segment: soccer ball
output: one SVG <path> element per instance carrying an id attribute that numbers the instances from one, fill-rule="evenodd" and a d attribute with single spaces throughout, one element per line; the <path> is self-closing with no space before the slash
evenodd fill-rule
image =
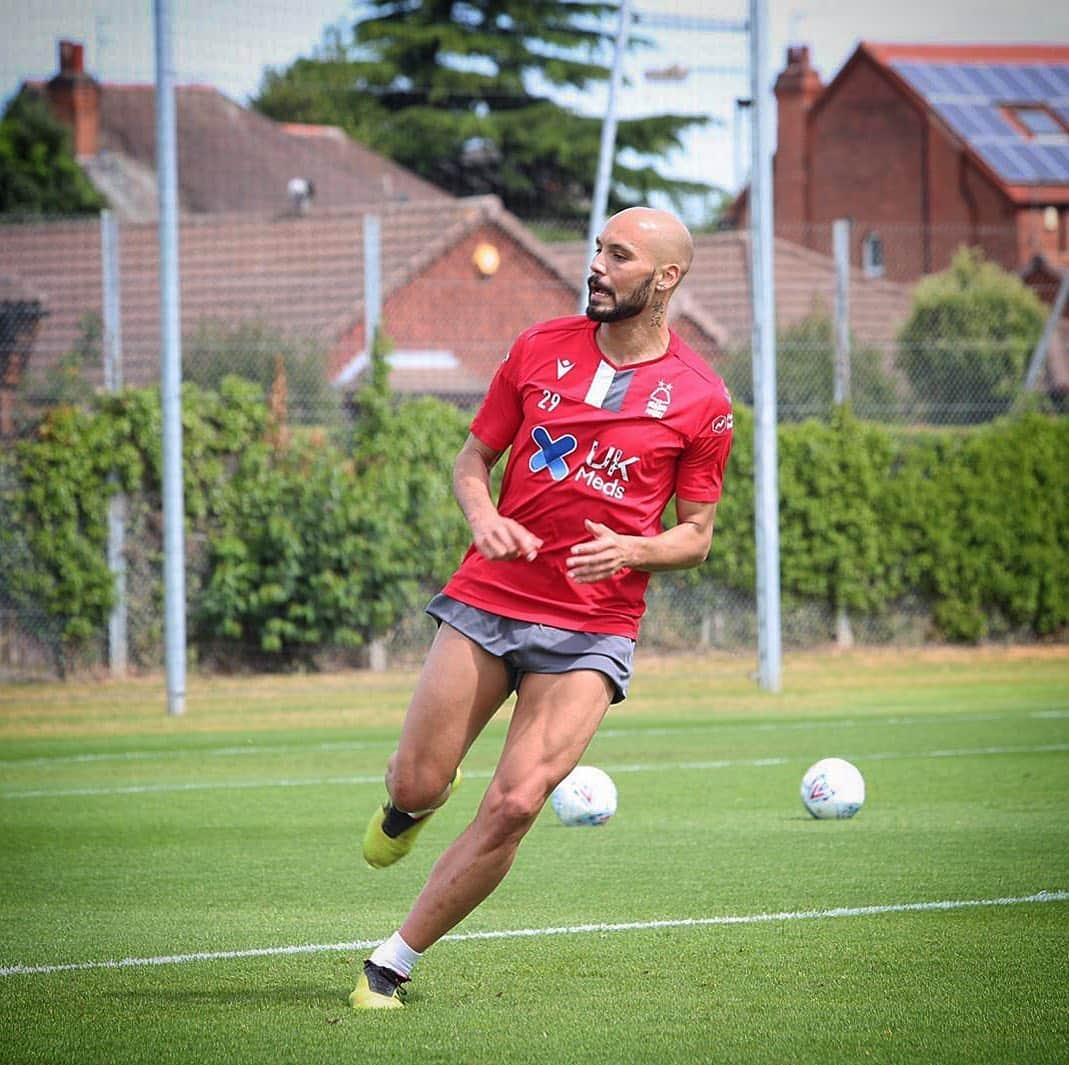
<path id="1" fill-rule="evenodd" d="M 563 825 L 570 827 L 602 825 L 615 814 L 617 806 L 617 791 L 614 783 L 607 773 L 595 767 L 579 766 L 570 773 L 554 790 L 551 796 L 552 808 Z"/>
<path id="2" fill-rule="evenodd" d="M 852 817 L 858 812 L 865 800 L 865 784 L 861 773 L 853 764 L 840 758 L 831 757 L 818 761 L 807 770 L 801 782 L 801 796 L 803 804 L 813 817 L 819 819 L 844 819 Z"/>

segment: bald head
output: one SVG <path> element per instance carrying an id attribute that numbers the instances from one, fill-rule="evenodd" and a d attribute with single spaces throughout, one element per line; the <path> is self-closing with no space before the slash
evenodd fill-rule
<path id="1" fill-rule="evenodd" d="M 608 243 L 610 232 L 618 239 L 628 242 L 644 250 L 651 258 L 657 268 L 662 269 L 673 265 L 678 267 L 680 280 L 688 272 L 693 259 L 694 249 L 692 237 L 686 226 L 674 215 L 669 212 L 646 207 L 632 207 L 617 213 L 608 220 L 603 231 L 603 242 Z"/>

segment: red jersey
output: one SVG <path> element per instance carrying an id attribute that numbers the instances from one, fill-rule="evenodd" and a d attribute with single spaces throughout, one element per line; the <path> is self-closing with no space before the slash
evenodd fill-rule
<path id="1" fill-rule="evenodd" d="M 568 577 L 565 562 L 572 546 L 591 539 L 583 521 L 588 518 L 624 535 L 653 536 L 663 531 L 661 516 L 672 495 L 694 502 L 717 502 L 732 441 L 731 401 L 722 379 L 672 331 L 666 354 L 649 361 L 618 368 L 601 352 L 594 338 L 598 323 L 583 317 L 569 317 L 538 324 L 519 336 L 498 370 L 470 430 L 474 436 L 495 451 L 510 448 L 498 505 L 499 513 L 520 523 L 544 542 L 536 560 L 487 561 L 473 546 L 443 591 L 452 598 L 503 616 L 580 631 L 637 637 L 649 573 L 626 569 L 603 581 L 580 585 Z"/>

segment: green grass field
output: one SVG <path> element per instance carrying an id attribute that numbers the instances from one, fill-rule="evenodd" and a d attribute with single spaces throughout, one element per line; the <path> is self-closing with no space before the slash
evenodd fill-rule
<path id="1" fill-rule="evenodd" d="M 473 814 L 500 745 L 504 721 L 496 721 L 468 758 L 466 782 L 404 863 L 378 873 L 364 866 L 357 850 L 414 678 L 405 674 L 193 680 L 184 719 L 167 719 L 160 681 L 0 688 L 0 1059 L 4 1062 L 549 1062 L 1063 1062 L 1069 1059 L 1069 650 L 873 653 L 788 658 L 782 695 L 761 694 L 737 658 L 640 661 L 631 700 L 614 710 L 584 760 L 610 771 L 620 790 L 619 814 L 603 829 L 564 829 L 546 809 L 500 891 L 422 961 L 404 1013 L 366 1015 L 349 1010 L 346 999 L 367 946 L 394 931 L 438 852 Z M 799 804 L 798 784 L 807 765 L 828 754 L 848 757 L 865 773 L 869 800 L 851 822 L 813 822 Z"/>

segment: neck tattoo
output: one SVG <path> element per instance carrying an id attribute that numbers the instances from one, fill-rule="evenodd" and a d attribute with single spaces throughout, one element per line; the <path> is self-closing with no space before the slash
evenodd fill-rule
<path id="1" fill-rule="evenodd" d="M 660 301 L 655 301 L 651 307 L 651 314 L 650 323 L 655 327 L 659 327 L 663 325 L 664 321 L 664 303 Z"/>

